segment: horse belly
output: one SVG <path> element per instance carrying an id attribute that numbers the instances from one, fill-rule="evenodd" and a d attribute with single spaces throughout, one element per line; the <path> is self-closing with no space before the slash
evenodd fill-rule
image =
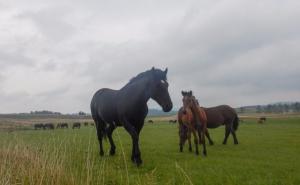
<path id="1" fill-rule="evenodd" d="M 216 128 L 220 126 L 220 125 L 224 125 L 225 120 L 224 119 L 223 117 L 218 114 L 213 114 L 208 112 L 207 114 L 206 112 L 207 120 L 207 128 Z"/>

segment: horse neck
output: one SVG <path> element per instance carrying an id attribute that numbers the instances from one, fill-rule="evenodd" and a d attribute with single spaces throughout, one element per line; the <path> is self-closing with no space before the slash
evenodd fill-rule
<path id="1" fill-rule="evenodd" d="M 150 94 L 151 90 L 149 86 L 150 79 L 141 79 L 135 82 L 131 83 L 130 83 L 126 85 L 121 89 L 119 90 L 124 92 L 127 91 L 130 96 L 134 96 L 137 97 L 140 103 L 147 103 L 150 98 Z"/>

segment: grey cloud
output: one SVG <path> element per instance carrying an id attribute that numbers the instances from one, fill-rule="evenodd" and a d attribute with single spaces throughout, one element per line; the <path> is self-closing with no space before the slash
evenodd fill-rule
<path id="1" fill-rule="evenodd" d="M 0 51 L 0 63 L 2 70 L 7 67 L 12 66 L 18 65 L 33 66 L 35 63 L 32 59 L 24 55 L 21 51 L 9 52 Z"/>
<path id="2" fill-rule="evenodd" d="M 32 20 L 40 31 L 45 37 L 45 38 L 50 39 L 56 42 L 61 42 L 61 41 L 66 39 L 72 35 L 75 31 L 75 27 L 74 27 L 69 23 L 65 19 L 67 12 L 67 7 L 63 7 L 58 6 L 54 7 L 51 7 L 39 10 L 40 11 L 34 12 L 24 12 L 18 15 L 17 17 L 21 19 L 28 19 Z"/>
<path id="3" fill-rule="evenodd" d="M 34 1 L 27 3 L 19 3 L 19 13 L 16 19 L 23 20 L 22 24 L 30 24 L 33 34 L 21 34 L 20 40 L 25 40 L 29 38 L 31 44 L 22 45 L 23 53 L 17 57 L 28 57 L 28 64 L 35 60 L 37 65 L 31 66 L 37 72 L 44 72 L 49 79 L 58 74 L 62 77 L 61 82 L 53 83 L 50 91 L 31 93 L 27 96 L 23 94 L 25 104 L 32 100 L 31 107 L 70 112 L 81 110 L 89 111 L 90 98 L 97 89 L 104 87 L 118 89 L 127 83 L 130 78 L 154 66 L 160 68 L 169 67 L 170 93 L 176 108 L 181 105 L 181 90 L 193 90 L 203 106 L 211 106 L 224 103 L 236 106 L 251 104 L 269 103 L 274 101 L 299 100 L 299 73 L 300 67 L 299 60 L 300 26 L 297 21 L 300 14 L 298 8 L 300 3 L 295 1 L 276 2 L 268 0 L 260 2 L 248 1 L 219 1 L 153 2 L 137 1 L 133 3 L 114 1 L 95 1 L 75 2 L 67 0 L 46 2 Z M 148 104 L 152 107 L 159 107 L 152 101 Z M 21 59 L 10 58 L 9 61 L 20 61 Z M 21 42 L 14 42 L 17 48 Z M 12 62 L 9 66 L 14 66 L 18 63 Z M 3 74 L 3 79 L 11 78 Z M 24 106 L 21 110 L 29 110 Z"/>

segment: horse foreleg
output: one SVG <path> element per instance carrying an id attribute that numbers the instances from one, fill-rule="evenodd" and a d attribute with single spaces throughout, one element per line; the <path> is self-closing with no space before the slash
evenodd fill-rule
<path id="1" fill-rule="evenodd" d="M 188 137 L 189 151 L 192 152 L 192 148 L 191 139 L 191 133 L 189 130 L 188 134 L 187 139 Z"/>
<path id="2" fill-rule="evenodd" d="M 195 150 L 197 151 L 195 151 L 196 155 L 199 155 L 198 144 L 198 138 L 195 130 L 192 131 L 193 134 L 195 146 Z"/>
<path id="3" fill-rule="evenodd" d="M 179 144 L 180 148 L 180 152 L 183 152 L 183 147 L 185 143 L 186 139 L 184 136 L 180 135 L 180 139 Z"/>
<path id="4" fill-rule="evenodd" d="M 139 135 L 134 126 L 132 125 L 125 119 L 123 122 L 124 123 L 124 127 L 129 134 L 131 135 L 132 141 L 132 151 L 131 160 L 139 166 L 141 163 L 142 165 L 141 155 L 139 147 Z"/>
<path id="5" fill-rule="evenodd" d="M 184 143 L 183 139 L 180 138 L 180 144 L 179 142 L 180 152 L 183 152 L 183 147 Z"/>

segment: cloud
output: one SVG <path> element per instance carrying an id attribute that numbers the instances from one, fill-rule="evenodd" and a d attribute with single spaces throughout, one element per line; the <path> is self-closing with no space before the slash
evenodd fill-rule
<path id="1" fill-rule="evenodd" d="M 300 26 L 298 22 L 300 2 L 290 0 L 285 2 L 267 0 L 263 1 L 186 1 L 182 2 L 166 1 L 135 1 L 130 3 L 121 1 L 72 1 L 68 0 L 56 1 L 43 1 L 31 0 L 22 2 L 11 0 L 0 4 L 0 63 L 1 67 L 0 78 L 0 95 L 4 106 L 0 108 L 0 112 L 21 112 L 39 109 L 48 109 L 65 112 L 89 111 L 89 103 L 94 92 L 103 87 L 118 89 L 125 85 L 132 77 L 154 66 L 163 69 L 168 66 L 169 92 L 176 108 L 181 106 L 181 90 L 193 90 L 203 106 L 211 106 L 222 104 L 237 106 L 253 104 L 262 104 L 280 101 L 299 101 L 300 97 L 299 90 L 300 50 Z M 150 101 L 148 106 L 159 107 L 155 102 Z M 21 102 L 23 106 L 17 106 Z"/>

